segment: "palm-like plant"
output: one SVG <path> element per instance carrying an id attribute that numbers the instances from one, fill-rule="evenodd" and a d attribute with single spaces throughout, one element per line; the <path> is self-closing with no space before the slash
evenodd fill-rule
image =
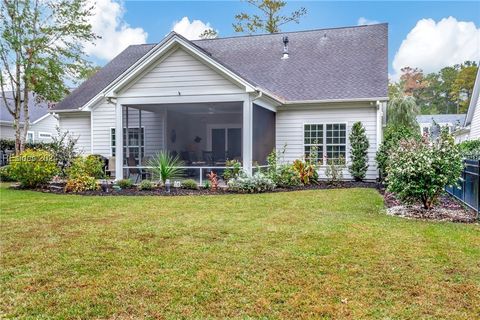
<path id="1" fill-rule="evenodd" d="M 148 165 L 153 176 L 159 178 L 164 185 L 167 179 L 173 179 L 182 177 L 184 172 L 184 168 L 180 168 L 185 164 L 179 159 L 178 155 L 173 157 L 167 150 L 163 150 L 158 153 L 150 160 L 148 161 Z"/>

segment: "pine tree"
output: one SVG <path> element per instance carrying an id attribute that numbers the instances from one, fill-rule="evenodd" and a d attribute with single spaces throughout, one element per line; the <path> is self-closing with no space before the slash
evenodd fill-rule
<path id="1" fill-rule="evenodd" d="M 353 124 L 351 132 L 349 136 L 351 148 L 350 157 L 351 161 L 351 165 L 349 166 L 349 170 L 352 176 L 356 181 L 360 181 L 364 179 L 368 166 L 368 156 L 367 152 L 369 147 L 369 143 L 365 131 L 365 129 L 360 121 Z"/>

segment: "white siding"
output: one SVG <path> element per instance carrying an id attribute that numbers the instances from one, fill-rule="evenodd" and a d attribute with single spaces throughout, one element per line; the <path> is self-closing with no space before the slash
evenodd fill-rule
<path id="1" fill-rule="evenodd" d="M 15 139 L 15 131 L 12 125 L 2 124 L 0 126 L 0 138 L 3 139 L 11 139 L 11 140 Z"/>
<path id="2" fill-rule="evenodd" d="M 93 134 L 93 153 L 102 155 L 106 157 L 111 157 L 111 129 L 115 127 L 115 106 L 106 102 L 102 102 L 94 108 L 92 112 Z M 150 156 L 163 149 L 164 143 L 164 111 L 162 107 L 157 112 L 151 112 L 142 110 L 142 125 L 145 131 L 145 155 Z M 129 127 L 138 127 L 138 120 L 139 113 L 138 109 L 129 108 Z M 123 117 L 125 124 L 126 118 L 125 111 Z"/>
<path id="3" fill-rule="evenodd" d="M 37 142 L 42 141 L 47 142 L 51 141 L 51 138 L 43 138 L 39 136 L 41 132 L 45 133 L 49 133 L 53 136 L 57 134 L 56 129 L 58 125 L 58 121 L 54 116 L 50 114 L 49 116 L 30 126 L 30 131 L 34 131 L 35 137 L 35 142 Z"/>
<path id="4" fill-rule="evenodd" d="M 469 139 L 471 140 L 480 139 L 480 99 L 478 99 L 472 120 L 471 125 Z"/>
<path id="5" fill-rule="evenodd" d="M 120 94 L 125 97 L 132 96 L 146 96 L 151 95 L 162 96 L 189 95 L 216 94 L 223 94 L 240 93 L 244 92 L 240 88 L 205 64 L 198 60 L 182 49 L 176 49 L 175 51 L 162 60 L 154 64 L 142 75 L 135 80 L 133 80 L 131 85 Z"/>
<path id="6" fill-rule="evenodd" d="M 371 179 L 377 178 L 377 172 L 375 160 L 375 155 L 377 148 L 377 112 L 376 107 L 360 103 L 356 105 L 321 106 L 313 107 L 308 107 L 294 106 L 278 111 L 276 117 L 276 146 L 277 150 L 281 150 L 286 144 L 285 161 L 290 162 L 303 157 L 304 153 L 304 124 L 309 123 L 323 124 L 332 123 L 347 123 L 347 161 L 349 161 L 349 147 L 348 137 L 353 123 L 360 121 L 365 128 L 370 145 L 368 152 L 369 160 L 369 166 L 366 178 Z M 344 173 L 344 178 L 351 178 L 346 169 Z M 322 167 L 320 171 L 320 176 L 324 177 L 324 168 Z"/>
<path id="7" fill-rule="evenodd" d="M 90 112 L 83 112 L 81 113 L 63 113 L 59 114 L 59 124 L 60 128 L 64 131 L 68 130 L 72 135 L 78 138 L 77 147 L 78 151 L 84 154 L 91 154 L 91 141 L 90 118 Z"/>

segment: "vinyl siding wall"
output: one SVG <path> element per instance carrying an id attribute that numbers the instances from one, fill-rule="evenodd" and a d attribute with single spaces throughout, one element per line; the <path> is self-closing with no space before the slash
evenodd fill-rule
<path id="1" fill-rule="evenodd" d="M 309 107 L 293 106 L 286 109 L 279 110 L 276 115 L 276 146 L 277 150 L 281 150 L 286 144 L 286 150 L 284 158 L 284 162 L 292 162 L 296 159 L 302 158 L 304 154 L 304 124 L 347 123 L 347 144 L 346 153 L 347 161 L 349 161 L 349 150 L 350 148 L 348 138 L 353 122 L 361 121 L 366 130 L 370 145 L 368 152 L 369 160 L 369 166 L 366 179 L 376 179 L 378 175 L 375 160 L 375 155 L 377 148 L 377 113 L 376 108 L 367 104 L 360 104 L 356 105 L 337 105 Z M 348 179 L 351 178 L 347 169 L 344 172 L 344 178 Z M 324 177 L 324 166 L 320 170 L 320 177 Z"/>
<path id="2" fill-rule="evenodd" d="M 46 142 L 51 141 L 51 138 L 44 138 L 40 137 L 40 133 L 49 133 L 53 136 L 57 134 L 56 129 L 58 125 L 58 121 L 53 115 L 49 115 L 49 116 L 45 118 L 33 125 L 31 125 L 30 130 L 34 131 L 35 137 L 35 141 L 44 141 Z"/>
<path id="3" fill-rule="evenodd" d="M 115 127 L 115 106 L 106 102 L 102 102 L 92 110 L 93 124 L 93 153 L 102 155 L 106 157 L 111 157 L 111 129 Z M 144 127 L 145 137 L 145 156 L 151 156 L 163 148 L 164 144 L 164 127 L 165 115 L 163 109 L 159 108 L 157 112 L 151 112 L 142 110 L 142 127 Z M 129 108 L 129 127 L 138 127 L 139 123 L 139 109 Z M 126 126 L 126 111 L 124 110 L 123 119 Z"/>
<path id="4" fill-rule="evenodd" d="M 74 136 L 78 138 L 77 144 L 76 146 L 78 151 L 84 154 L 91 154 L 91 145 L 90 114 L 91 113 L 87 112 L 77 113 L 63 113 L 59 115 L 59 125 L 62 130 L 67 130 Z"/>
<path id="5" fill-rule="evenodd" d="M 15 139 L 15 131 L 12 125 L 5 124 L 1 124 L 0 127 L 0 137 L 3 139 Z"/>
<path id="6" fill-rule="evenodd" d="M 162 60 L 154 64 L 140 76 L 128 87 L 121 92 L 121 96 L 125 97 L 142 96 L 164 96 L 189 95 L 222 94 L 245 93 L 241 89 L 205 64 L 198 60 L 182 49 L 177 49 Z"/>
<path id="7" fill-rule="evenodd" d="M 472 120 L 469 138 L 471 140 L 480 139 L 480 99 L 478 99 Z"/>

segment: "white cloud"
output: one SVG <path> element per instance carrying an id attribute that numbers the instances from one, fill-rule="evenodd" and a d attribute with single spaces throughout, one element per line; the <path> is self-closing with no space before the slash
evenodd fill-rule
<path id="1" fill-rule="evenodd" d="M 368 25 L 377 24 L 380 22 L 376 20 L 371 20 L 364 17 L 360 17 L 357 22 L 357 25 Z"/>
<path id="2" fill-rule="evenodd" d="M 173 25 L 172 30 L 190 40 L 198 40 L 203 31 L 207 30 L 212 28 L 209 22 L 205 23 L 200 20 L 194 20 L 190 21 L 188 17 L 184 17 L 179 21 L 175 21 Z"/>
<path id="3" fill-rule="evenodd" d="M 123 50 L 128 46 L 134 44 L 142 44 L 146 42 L 148 34 L 141 28 L 131 28 L 123 19 L 125 11 L 122 3 L 114 0 L 95 0 L 95 4 L 94 15 L 89 19 L 92 26 L 93 32 L 102 37 L 96 41 L 95 45 L 89 43 L 85 47 L 85 52 L 88 54 L 104 60 L 110 60 Z"/>
<path id="4" fill-rule="evenodd" d="M 470 60 L 478 61 L 480 58 L 480 28 L 477 28 L 473 22 L 458 21 L 452 17 L 441 19 L 438 23 L 431 19 L 423 19 L 418 21 L 416 25 L 409 33 L 396 53 L 392 63 L 394 71 L 394 79 L 398 79 L 400 73 L 400 69 L 406 66 L 422 68 L 425 72 L 434 72 L 444 67 Z"/>

